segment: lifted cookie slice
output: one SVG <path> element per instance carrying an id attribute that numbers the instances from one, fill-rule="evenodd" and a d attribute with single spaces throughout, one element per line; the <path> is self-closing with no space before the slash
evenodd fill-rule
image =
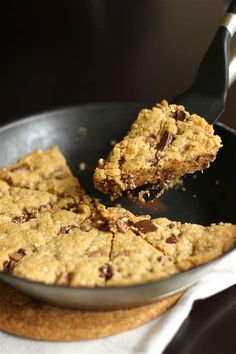
<path id="1" fill-rule="evenodd" d="M 191 114 L 185 110 L 184 106 L 178 106 L 173 104 L 169 105 L 166 101 L 163 101 L 151 109 L 143 109 L 136 120 L 131 127 L 131 129 L 123 140 L 115 145 L 106 160 L 100 159 L 99 164 L 94 173 L 94 183 L 96 188 L 102 192 L 109 195 L 113 200 L 120 196 L 124 192 L 135 190 L 137 187 L 141 187 L 145 190 L 147 184 L 155 185 L 154 190 L 154 194 L 159 195 L 172 183 L 183 175 L 208 168 L 211 162 L 215 160 L 217 152 L 221 146 L 221 140 L 219 136 L 214 135 L 214 128 L 202 118 L 195 114 Z M 140 192 L 139 195 L 145 197 L 145 193 Z"/>

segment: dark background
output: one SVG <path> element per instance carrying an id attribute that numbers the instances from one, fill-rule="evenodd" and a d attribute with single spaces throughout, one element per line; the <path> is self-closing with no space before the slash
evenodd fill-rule
<path id="1" fill-rule="evenodd" d="M 228 2 L 224 0 L 126 0 L 114 1 L 108 0 L 36 1 L 25 1 L 9 0 L 1 2 L 0 9 L 0 46 L 0 91 L 1 113 L 0 121 L 12 119 L 25 115 L 67 105 L 90 101 L 155 101 L 164 97 L 170 99 L 188 87 L 192 80 L 197 67 L 217 28 L 221 21 Z M 236 88 L 234 87 L 230 92 L 224 121 L 236 127 L 234 116 L 236 109 L 233 104 L 233 99 Z"/>
<path id="2" fill-rule="evenodd" d="M 229 2 L 222 0 L 163 0 L 159 1 L 141 0 L 111 1 L 113 0 L 57 1 L 1 1 L 0 8 L 0 125 L 26 115 L 68 105 L 96 101 L 157 101 L 163 98 L 170 99 L 188 87 L 192 80 L 197 67 L 214 34 L 222 19 Z M 165 353 L 215 353 L 236 353 L 236 342 L 234 335 L 236 328 L 236 287 L 233 287 L 207 300 L 197 302 L 191 314 Z M 221 120 L 236 129 L 236 85 L 233 85 L 229 93 L 226 110 Z"/>

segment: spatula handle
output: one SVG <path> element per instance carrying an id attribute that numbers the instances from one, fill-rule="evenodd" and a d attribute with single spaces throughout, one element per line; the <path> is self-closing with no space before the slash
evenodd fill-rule
<path id="1" fill-rule="evenodd" d="M 231 2 L 226 14 L 225 15 L 223 21 L 221 25 L 221 27 L 225 27 L 232 37 L 236 31 L 236 0 L 231 1 Z"/>
<path id="2" fill-rule="evenodd" d="M 230 57 L 229 74 L 229 87 L 231 87 L 236 80 L 236 43 L 232 43 L 230 50 Z"/>
<path id="3" fill-rule="evenodd" d="M 190 88 L 175 98 L 174 102 L 184 105 L 190 112 L 196 112 L 205 118 L 209 123 L 213 124 L 220 117 L 224 110 L 226 100 L 227 92 L 229 88 L 229 84 L 232 84 L 236 77 L 234 67 L 231 66 L 230 78 L 229 76 L 230 54 L 231 39 L 236 31 L 236 0 L 232 0 L 222 22 L 199 67 L 194 81 Z"/>

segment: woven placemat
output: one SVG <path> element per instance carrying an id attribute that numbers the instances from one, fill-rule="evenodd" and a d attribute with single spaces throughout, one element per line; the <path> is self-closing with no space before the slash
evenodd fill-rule
<path id="1" fill-rule="evenodd" d="M 31 298 L 12 287 L 0 281 L 0 330 L 19 336 L 35 339 L 55 341 L 62 341 L 92 339 L 112 335 L 132 329 L 141 325 L 155 318 L 164 312 L 177 302 L 182 294 L 177 294 L 162 300 L 153 304 L 125 310 L 105 311 L 85 311 L 65 309 L 46 304 Z"/>

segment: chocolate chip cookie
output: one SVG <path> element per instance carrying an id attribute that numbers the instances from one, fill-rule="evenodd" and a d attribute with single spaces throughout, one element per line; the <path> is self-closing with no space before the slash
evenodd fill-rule
<path id="1" fill-rule="evenodd" d="M 84 286 L 90 287 L 119 286 L 135 284 L 162 279 L 182 271 L 210 261 L 235 246 L 236 242 L 236 226 L 222 223 L 205 227 L 198 225 L 173 222 L 165 218 L 152 219 L 148 216 L 136 216 L 130 212 L 120 207 L 108 208 L 89 197 L 72 174 L 59 150 L 54 147 L 44 151 L 35 151 L 23 158 L 16 164 L 0 171 L 0 271 L 8 272 L 26 279 L 60 286 L 64 285 L 73 287 Z"/>
<path id="2" fill-rule="evenodd" d="M 143 185 L 145 191 L 145 185 L 150 184 L 155 185 L 155 195 L 160 195 L 172 183 L 183 175 L 208 168 L 211 162 L 215 160 L 217 152 L 221 146 L 221 140 L 219 136 L 214 135 L 214 131 L 213 126 L 207 123 L 206 120 L 195 114 L 191 114 L 185 110 L 184 106 L 178 106 L 173 104 L 169 105 L 166 101 L 163 101 L 151 109 L 143 109 L 140 113 L 136 121 L 132 124 L 131 129 L 121 142 L 116 144 L 106 159 L 100 159 L 94 174 L 94 181 L 95 187 L 103 193 L 107 194 L 113 200 L 120 196 L 123 192 L 132 191 Z M 138 196 L 142 196 L 141 192 Z"/>

